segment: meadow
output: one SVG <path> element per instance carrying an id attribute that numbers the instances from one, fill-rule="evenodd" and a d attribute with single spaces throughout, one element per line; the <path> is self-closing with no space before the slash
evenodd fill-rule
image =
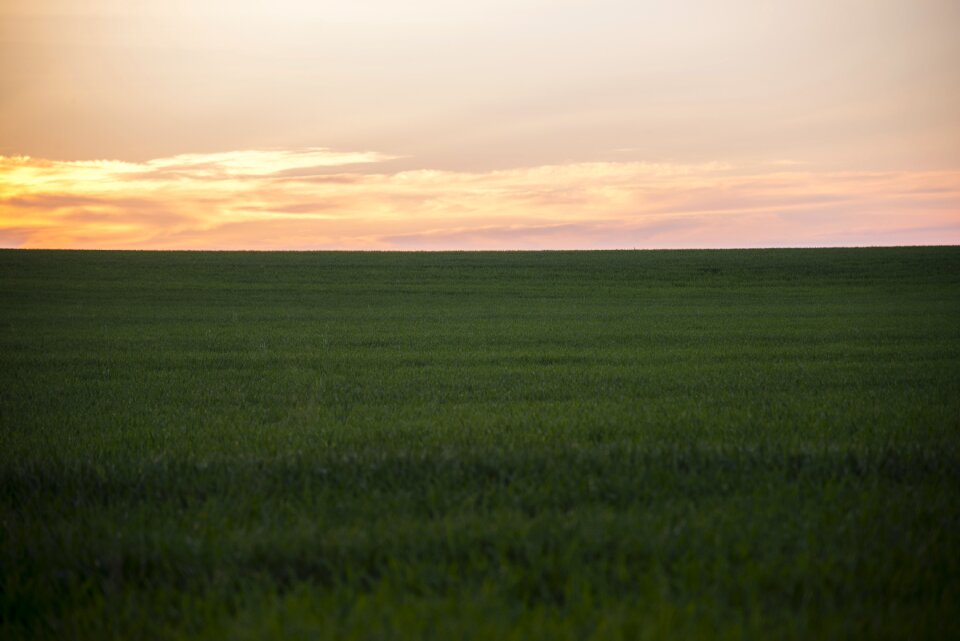
<path id="1" fill-rule="evenodd" d="M 332 638 L 547 639 L 949 639 L 960 631 L 960 247 L 802 250 L 426 253 L 285 253 L 0 251 L 0 637 L 7 639 Z"/>

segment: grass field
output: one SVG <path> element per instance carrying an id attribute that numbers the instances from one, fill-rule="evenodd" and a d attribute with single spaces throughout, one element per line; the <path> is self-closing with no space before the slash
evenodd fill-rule
<path id="1" fill-rule="evenodd" d="M 960 629 L 960 247 L 808 250 L 500 253 L 240 253 L 0 252 L 0 634 L 1 638 L 436 638 L 440 639 L 831 638 L 949 639 Z"/>

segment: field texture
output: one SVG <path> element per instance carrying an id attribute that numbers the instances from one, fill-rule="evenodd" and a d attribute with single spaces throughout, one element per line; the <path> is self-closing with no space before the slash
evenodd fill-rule
<path id="1" fill-rule="evenodd" d="M 329 638 L 548 639 L 725 638 L 958 638 L 960 612 L 960 248 L 827 250 L 382 254 L 374 253 L 226 253 L 0 252 L 0 638 Z"/>

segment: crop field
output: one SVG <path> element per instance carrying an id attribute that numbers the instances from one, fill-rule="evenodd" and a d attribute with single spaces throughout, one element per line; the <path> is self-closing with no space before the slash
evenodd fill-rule
<path id="1" fill-rule="evenodd" d="M 960 629 L 960 247 L 796 250 L 451 253 L 203 253 L 1 251 L 0 263 L 0 637 L 7 639 L 329 638 L 334 639 L 956 638 Z"/>

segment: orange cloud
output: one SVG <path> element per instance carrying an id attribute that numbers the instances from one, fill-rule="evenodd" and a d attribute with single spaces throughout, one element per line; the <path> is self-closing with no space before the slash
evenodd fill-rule
<path id="1" fill-rule="evenodd" d="M 237 151 L 213 154 L 186 154 L 144 162 L 96 161 L 65 162 L 24 157 L 0 157 L 0 245 L 20 247 L 182 249 L 501 249 L 772 246 L 960 243 L 960 171 L 844 172 L 815 171 L 803 164 L 774 162 L 755 167 L 735 167 L 722 164 L 663 164 L 628 162 L 573 163 L 487 172 L 461 172 L 428 170 L 377 172 L 378 164 L 390 157 L 372 152 L 335 152 L 323 148 L 285 151 Z"/>

